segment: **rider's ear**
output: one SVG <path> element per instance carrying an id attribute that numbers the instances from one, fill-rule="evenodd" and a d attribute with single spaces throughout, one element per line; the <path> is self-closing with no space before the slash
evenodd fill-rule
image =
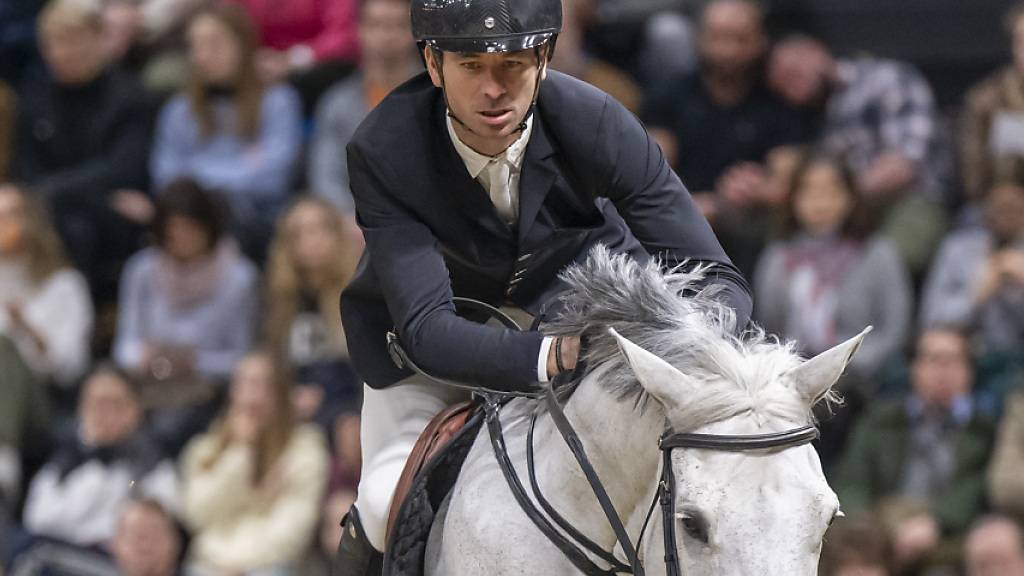
<path id="1" fill-rule="evenodd" d="M 690 396 L 686 392 L 693 384 L 692 380 L 662 359 L 617 333 L 614 329 L 609 328 L 608 332 L 616 339 L 620 348 L 634 373 L 645 390 L 654 397 L 668 410 L 677 409 L 679 399 Z"/>
<path id="2" fill-rule="evenodd" d="M 801 396 L 813 404 L 822 398 L 838 380 L 868 333 L 873 329 L 869 326 L 858 335 L 838 345 L 815 356 L 789 372 L 789 376 L 793 385 Z"/>

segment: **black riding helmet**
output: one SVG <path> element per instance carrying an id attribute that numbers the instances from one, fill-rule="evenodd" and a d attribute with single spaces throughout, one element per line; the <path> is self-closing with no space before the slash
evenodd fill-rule
<path id="1" fill-rule="evenodd" d="M 472 53 L 487 53 L 510 52 L 536 48 L 556 38 L 562 27 L 562 11 L 561 0 L 413 0 L 411 14 L 412 32 L 416 41 L 442 51 Z M 553 51 L 550 46 L 546 56 L 551 57 Z"/>

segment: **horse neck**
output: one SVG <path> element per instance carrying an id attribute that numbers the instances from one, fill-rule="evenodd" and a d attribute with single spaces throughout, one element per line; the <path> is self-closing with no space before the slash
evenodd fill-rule
<path id="1" fill-rule="evenodd" d="M 660 453 L 657 442 L 665 427 L 665 418 L 662 410 L 652 400 L 642 412 L 629 400 L 618 400 L 602 388 L 597 380 L 600 375 L 591 375 L 583 380 L 565 407 L 566 415 L 582 441 L 585 451 L 621 517 L 634 538 L 639 530 L 639 523 L 634 521 L 640 508 L 645 512 L 658 479 Z M 614 534 L 580 469 L 549 417 L 545 416 L 538 424 L 536 444 L 538 448 L 538 480 L 545 495 L 567 520 L 596 542 L 610 549 L 615 541 Z"/>

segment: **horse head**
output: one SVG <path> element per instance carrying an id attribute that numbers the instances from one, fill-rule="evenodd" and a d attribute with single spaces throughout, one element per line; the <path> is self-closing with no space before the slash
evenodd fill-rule
<path id="1" fill-rule="evenodd" d="M 805 362 L 796 354 L 792 343 L 784 344 L 755 328 L 737 336 L 732 311 L 716 301 L 714 288 L 695 289 L 704 271 L 662 273 L 656 264 L 644 266 L 597 250 L 584 265 L 565 276 L 573 288 L 560 329 L 588 334 L 587 364 L 609 392 L 623 398 L 633 397 L 638 409 L 662 412 L 667 429 L 674 433 L 703 434 L 715 438 L 752 437 L 814 426 L 812 409 L 818 402 L 838 400 L 832 389 L 869 330 Z M 758 574 L 815 575 L 824 534 L 834 518 L 841 514 L 839 501 L 825 479 L 817 452 L 805 442 L 754 449 L 675 448 L 671 453 L 674 529 L 682 575 L 736 575 Z M 657 519 L 644 545 L 648 574 L 661 573 L 663 546 Z"/>

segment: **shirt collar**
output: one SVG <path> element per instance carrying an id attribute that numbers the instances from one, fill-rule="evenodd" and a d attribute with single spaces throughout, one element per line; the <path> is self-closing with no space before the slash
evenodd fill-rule
<path id="1" fill-rule="evenodd" d="M 495 156 L 490 156 L 477 152 L 462 141 L 455 132 L 451 117 L 446 114 L 446 123 L 449 136 L 457 152 L 465 164 L 472 178 L 476 179 L 491 162 L 498 161 L 505 161 L 517 169 L 521 168 L 524 154 L 532 132 L 533 117 L 532 113 L 526 120 L 526 127 L 517 139 L 503 152 Z"/>

